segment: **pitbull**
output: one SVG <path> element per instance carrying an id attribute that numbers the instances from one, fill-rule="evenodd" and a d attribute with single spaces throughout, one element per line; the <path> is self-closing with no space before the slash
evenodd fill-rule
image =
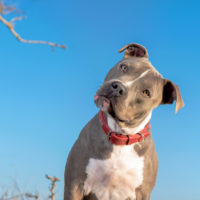
<path id="1" fill-rule="evenodd" d="M 125 46 L 119 52 L 125 51 L 124 58 L 115 65 L 108 73 L 102 85 L 94 97 L 96 105 L 100 108 L 100 112 L 83 128 L 77 140 L 69 153 L 65 171 L 65 177 L 64 200 L 149 200 L 151 193 L 156 181 L 158 166 L 158 161 L 150 129 L 150 120 L 153 109 L 162 104 L 171 104 L 176 100 L 175 113 L 184 106 L 184 104 L 178 86 L 171 81 L 163 78 L 161 74 L 154 68 L 148 59 L 148 54 L 146 48 L 138 44 L 133 43 Z"/>

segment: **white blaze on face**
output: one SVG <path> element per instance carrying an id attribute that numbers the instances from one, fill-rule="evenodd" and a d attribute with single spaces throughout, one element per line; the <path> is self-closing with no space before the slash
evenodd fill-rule
<path id="1" fill-rule="evenodd" d="M 138 80 L 142 78 L 150 71 L 152 70 L 150 69 L 147 70 L 140 75 L 140 76 L 135 79 L 131 81 L 124 82 L 123 84 L 128 87 L 130 86 Z"/>

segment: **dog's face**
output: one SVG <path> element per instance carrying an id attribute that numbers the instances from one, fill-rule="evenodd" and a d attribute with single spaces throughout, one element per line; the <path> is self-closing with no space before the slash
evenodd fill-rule
<path id="1" fill-rule="evenodd" d="M 143 46 L 136 44 L 129 44 L 121 49 L 120 51 L 126 50 L 124 58 L 111 69 L 107 75 L 103 84 L 97 92 L 95 100 L 96 105 L 101 109 L 105 111 L 112 116 L 121 127 L 128 127 L 133 128 L 139 126 L 151 113 L 153 109 L 161 104 L 173 103 L 174 100 L 176 100 L 176 113 L 184 105 L 178 88 L 175 84 L 168 80 L 162 78 L 162 77 L 155 69 L 148 60 L 148 55 L 146 50 Z"/>

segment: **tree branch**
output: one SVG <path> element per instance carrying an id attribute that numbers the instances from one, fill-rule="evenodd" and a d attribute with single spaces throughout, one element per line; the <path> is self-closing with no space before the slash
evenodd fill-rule
<path id="1" fill-rule="evenodd" d="M 22 38 L 15 30 L 14 27 L 13 22 L 17 20 L 20 20 L 24 17 L 15 17 L 13 18 L 9 21 L 6 20 L 2 15 L 4 14 L 4 10 L 5 10 L 9 7 L 4 5 L 0 2 L 0 21 L 7 26 L 7 27 L 10 31 L 15 37 L 18 41 L 23 43 L 38 44 L 42 44 L 51 46 L 54 51 L 55 46 L 56 47 L 63 49 L 66 49 L 66 46 L 61 44 L 54 43 L 49 41 L 32 40 L 27 40 Z"/>

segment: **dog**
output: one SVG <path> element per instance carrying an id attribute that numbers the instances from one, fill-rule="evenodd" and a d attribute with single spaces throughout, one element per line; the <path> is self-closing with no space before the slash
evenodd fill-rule
<path id="1" fill-rule="evenodd" d="M 168 79 L 164 79 L 160 73 L 153 67 L 148 58 L 148 53 L 145 47 L 134 42 L 123 47 L 119 52 L 125 52 L 123 59 L 116 64 L 108 73 L 102 85 L 97 92 L 94 98 L 95 103 L 100 109 L 99 113 L 83 128 L 77 140 L 73 146 L 68 156 L 65 173 L 64 200 L 149 200 L 151 193 L 156 181 L 158 166 L 158 161 L 151 133 L 150 121 L 152 110 L 162 104 L 171 104 L 176 100 L 175 113 L 184 106 L 184 104 L 178 86 Z"/>

